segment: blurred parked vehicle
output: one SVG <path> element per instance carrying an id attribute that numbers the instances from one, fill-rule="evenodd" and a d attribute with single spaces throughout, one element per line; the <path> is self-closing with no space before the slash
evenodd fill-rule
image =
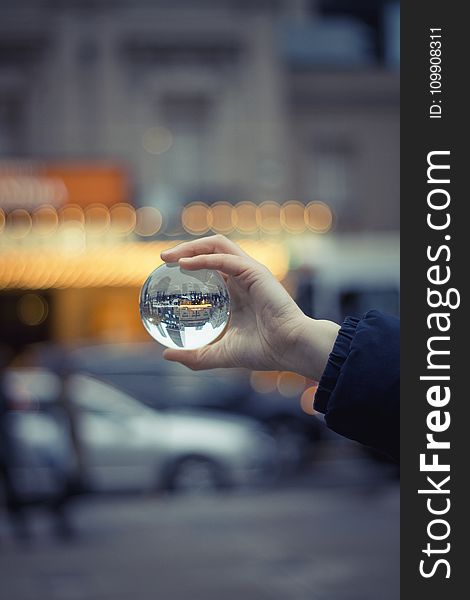
<path id="1" fill-rule="evenodd" d="M 146 406 L 127 393 L 87 375 L 75 374 L 70 377 L 68 393 L 77 410 L 79 434 L 83 445 L 87 482 L 91 490 L 102 491 L 164 489 L 189 492 L 255 483 L 269 477 L 275 470 L 277 462 L 275 444 L 271 437 L 260 428 L 256 422 L 242 417 L 226 416 L 205 411 L 157 411 Z M 70 463 L 71 452 L 54 424 L 50 414 L 60 386 L 55 375 L 42 369 L 17 369 L 7 373 L 11 396 L 17 400 L 12 419 L 22 460 L 19 476 L 34 483 L 38 478 L 54 480 L 59 473 L 66 473 L 64 466 Z"/>
<path id="2" fill-rule="evenodd" d="M 140 344 L 120 344 L 91 346 L 76 349 L 71 356 L 75 369 L 86 372 L 127 392 L 149 406 L 162 410 L 190 407 L 249 417 L 255 419 L 270 431 L 276 440 L 282 463 L 287 470 L 297 467 L 314 455 L 316 444 L 329 435 L 322 420 L 303 411 L 297 398 L 285 398 L 275 388 L 260 394 L 250 383 L 249 374 L 243 370 L 226 370 L 222 369 L 194 373 L 182 365 L 162 360 L 160 346 L 154 343 Z"/>

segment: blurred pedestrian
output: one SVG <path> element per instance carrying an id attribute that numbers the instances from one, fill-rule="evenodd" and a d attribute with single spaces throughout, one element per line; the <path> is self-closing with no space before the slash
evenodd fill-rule
<path id="1" fill-rule="evenodd" d="M 86 487 L 86 472 L 85 457 L 80 430 L 80 417 L 76 406 L 72 400 L 71 395 L 72 377 L 74 373 L 73 362 L 68 351 L 62 347 L 52 366 L 52 370 L 56 373 L 60 381 L 60 392 L 56 403 L 64 416 L 66 433 L 69 439 L 74 456 L 74 469 L 70 479 L 70 492 L 77 493 L 83 491 Z"/>
<path id="2" fill-rule="evenodd" d="M 73 499 L 79 494 L 83 493 L 86 489 L 84 455 L 79 428 L 79 416 L 75 405 L 72 400 L 70 390 L 72 383 L 73 363 L 66 348 L 59 348 L 48 354 L 48 365 L 58 378 L 60 385 L 59 394 L 51 410 L 51 414 L 61 435 L 62 442 L 60 451 L 52 458 L 56 475 L 57 491 L 49 501 L 49 506 L 55 518 L 56 533 L 61 537 L 66 538 L 71 537 L 74 533 L 70 518 L 70 510 Z"/>

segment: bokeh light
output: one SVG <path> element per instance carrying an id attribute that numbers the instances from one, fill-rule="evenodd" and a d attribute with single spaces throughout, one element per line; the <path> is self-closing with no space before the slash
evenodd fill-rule
<path id="1" fill-rule="evenodd" d="M 135 233 L 144 237 L 154 236 L 161 228 L 163 222 L 161 213 L 156 207 L 145 206 L 136 210 L 136 218 Z"/>
<path id="2" fill-rule="evenodd" d="M 257 213 L 257 207 L 255 203 L 246 201 L 242 201 L 235 205 L 236 217 L 236 228 L 240 233 L 247 234 L 253 234 L 258 230 Z"/>
<path id="3" fill-rule="evenodd" d="M 158 155 L 162 154 L 170 149 L 173 143 L 173 136 L 170 130 L 164 127 L 159 126 L 147 129 L 142 136 L 142 144 L 144 148 L 149 154 Z"/>
<path id="4" fill-rule="evenodd" d="M 280 221 L 282 226 L 288 233 L 295 234 L 299 234 L 304 232 L 306 228 L 305 219 L 305 205 L 297 201 L 290 201 L 283 204 L 280 211 Z"/>
<path id="5" fill-rule="evenodd" d="M 259 205 L 257 211 L 258 223 L 262 231 L 269 234 L 276 234 L 281 232 L 281 227 L 280 216 L 281 208 L 278 203 L 270 201 L 265 201 Z"/>
<path id="6" fill-rule="evenodd" d="M 206 233 L 210 228 L 209 218 L 210 210 L 206 203 L 199 202 L 194 202 L 189 204 L 183 209 L 181 219 L 184 230 L 193 235 L 198 235 Z"/>
<path id="7" fill-rule="evenodd" d="M 122 235 L 128 235 L 134 230 L 136 223 L 136 211 L 130 204 L 124 203 L 119 203 L 110 208 L 111 225 L 115 233 Z"/>
<path id="8" fill-rule="evenodd" d="M 300 405 L 303 411 L 310 415 L 314 415 L 318 413 L 313 407 L 314 398 L 317 390 L 318 385 L 313 385 L 306 388 L 302 394 L 300 401 Z"/>
<path id="9" fill-rule="evenodd" d="M 34 230 L 39 236 L 46 237 L 52 236 L 57 229 L 59 221 L 56 209 L 51 205 L 42 205 L 33 212 L 32 221 Z"/>
<path id="10" fill-rule="evenodd" d="M 75 222 L 84 225 L 85 221 L 85 217 L 84 212 L 81 206 L 74 204 L 70 204 L 62 207 L 59 211 L 59 218 L 61 223 L 66 223 Z"/>
<path id="11" fill-rule="evenodd" d="M 252 387 L 256 392 L 264 394 L 267 393 L 271 393 L 276 390 L 276 386 L 278 374 L 276 371 L 252 371 L 250 378 L 250 383 Z"/>
<path id="12" fill-rule="evenodd" d="M 209 221 L 211 229 L 216 233 L 227 234 L 231 233 L 235 228 L 237 221 L 237 216 L 235 208 L 227 202 L 217 202 L 211 206 L 209 216 Z"/>
<path id="13" fill-rule="evenodd" d="M 310 230 L 317 233 L 326 233 L 332 228 L 333 218 L 332 212 L 329 206 L 322 202 L 315 201 L 308 204 L 305 208 L 305 223 Z"/>
<path id="14" fill-rule="evenodd" d="M 108 208 L 102 204 L 90 204 L 85 210 L 85 221 L 87 228 L 87 232 L 97 235 L 102 234 L 110 228 L 110 213 Z"/>
<path id="15" fill-rule="evenodd" d="M 25 324 L 31 326 L 36 326 L 42 323 L 47 318 L 48 312 L 48 305 L 44 298 L 36 294 L 29 293 L 22 295 L 17 304 L 17 313 L 20 320 Z"/>
<path id="16" fill-rule="evenodd" d="M 286 397 L 294 397 L 300 395 L 304 389 L 306 381 L 304 377 L 295 373 L 291 372 L 282 372 L 278 374 L 277 383 L 276 381 L 277 388 L 280 394 Z"/>
<path id="17" fill-rule="evenodd" d="M 11 237 L 18 239 L 25 237 L 30 231 L 32 226 L 32 220 L 29 212 L 24 209 L 16 209 L 8 213 L 6 220 L 9 230 Z"/>

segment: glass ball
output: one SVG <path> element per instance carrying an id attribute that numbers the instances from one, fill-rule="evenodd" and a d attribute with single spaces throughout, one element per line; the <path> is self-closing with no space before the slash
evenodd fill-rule
<path id="1" fill-rule="evenodd" d="M 164 346 L 171 348 L 196 349 L 213 342 L 225 329 L 228 323 L 230 312 L 230 299 L 225 281 L 217 271 L 204 269 L 192 271 L 182 269 L 176 264 L 163 264 L 152 272 L 143 285 L 140 296 L 140 313 L 144 326 L 153 338 Z"/>

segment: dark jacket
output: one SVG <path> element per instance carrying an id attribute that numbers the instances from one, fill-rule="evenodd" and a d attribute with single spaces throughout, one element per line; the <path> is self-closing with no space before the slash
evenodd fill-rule
<path id="1" fill-rule="evenodd" d="M 398 318 L 383 314 L 375 310 L 371 310 L 361 319 L 349 317 L 343 323 L 323 374 L 315 397 L 314 408 L 325 415 L 326 424 L 333 430 L 342 435 L 384 452 L 399 462 L 399 376 L 400 372 L 399 343 L 400 322 Z"/>

